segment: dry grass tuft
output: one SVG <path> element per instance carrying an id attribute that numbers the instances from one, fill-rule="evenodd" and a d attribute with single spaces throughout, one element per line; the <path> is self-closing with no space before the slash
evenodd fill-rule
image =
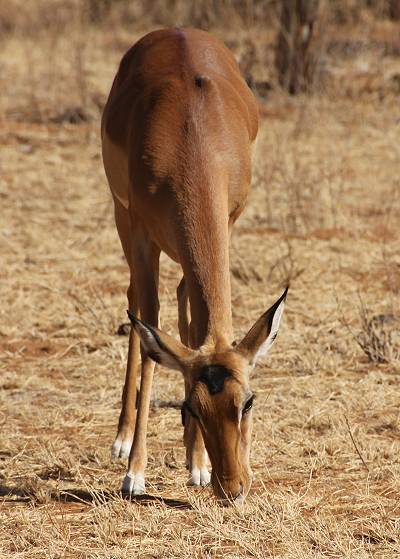
<path id="1" fill-rule="evenodd" d="M 99 115 L 122 52 L 148 28 L 143 22 L 118 23 L 118 3 L 113 3 L 109 18 L 98 27 L 79 15 L 78 3 L 60 2 L 66 10 L 47 13 L 46 18 L 58 17 L 58 25 L 40 25 L 32 3 L 9 2 L 12 21 L 1 38 L 0 159 L 0 194 L 2 217 L 0 232 L 0 556 L 29 559 L 157 557 L 202 558 L 391 558 L 400 556 L 400 426 L 399 422 L 400 378 L 398 330 L 400 284 L 399 105 L 393 79 L 398 71 L 398 25 L 374 18 L 328 28 L 327 62 L 332 81 L 326 95 L 291 100 L 271 89 L 260 108 L 262 118 L 252 191 L 247 208 L 234 232 L 231 255 L 234 324 L 239 338 L 290 280 L 291 287 L 281 334 L 267 363 L 256 368 L 252 382 L 256 394 L 252 461 L 255 479 L 251 495 L 243 508 L 219 508 L 208 489 L 198 491 L 187 488 L 179 409 L 184 387 L 177 372 L 157 370 L 149 426 L 148 496 L 129 502 L 118 493 L 126 464 L 109 462 L 109 451 L 116 429 L 128 341 L 116 333 L 125 316 L 128 274 L 113 222 L 113 213 L 100 158 Z M 246 31 L 216 23 L 215 30 L 239 55 L 250 34 L 257 51 L 251 69 L 256 81 L 274 83 L 269 73 L 274 33 L 256 24 Z M 180 277 L 178 266 L 163 257 L 161 265 L 161 303 L 163 328 L 177 335 L 176 287 Z M 356 339 L 343 324 L 343 315 Z"/>
<path id="2" fill-rule="evenodd" d="M 398 361 L 400 357 L 400 318 L 392 314 L 382 314 L 371 316 L 368 310 L 360 298 L 360 309 L 361 331 L 353 336 L 361 348 L 371 361 L 377 363 L 390 363 L 394 361 Z"/>

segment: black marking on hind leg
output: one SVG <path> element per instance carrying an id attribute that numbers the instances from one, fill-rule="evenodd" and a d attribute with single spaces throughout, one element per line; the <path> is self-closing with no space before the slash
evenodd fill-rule
<path id="1" fill-rule="evenodd" d="M 183 426 L 185 426 L 186 420 L 186 402 L 183 402 L 182 406 L 181 407 L 181 421 Z"/>

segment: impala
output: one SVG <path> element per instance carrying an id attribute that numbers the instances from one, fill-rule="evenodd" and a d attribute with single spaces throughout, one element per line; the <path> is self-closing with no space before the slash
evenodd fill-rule
<path id="1" fill-rule="evenodd" d="M 274 305 L 260 317 L 241 342 L 233 344 L 229 258 L 229 241 L 232 227 L 245 205 L 251 178 L 251 155 L 258 128 L 257 102 L 241 76 L 234 56 L 218 39 L 203 31 L 191 29 L 164 29 L 147 34 L 124 55 L 113 83 L 102 119 L 102 145 L 104 166 L 114 201 L 116 226 L 130 270 L 130 282 L 128 290 L 129 316 L 133 325 L 130 335 L 126 374 L 118 432 L 111 451 L 114 457 L 129 457 L 128 470 L 123 482 L 123 490 L 136 495 L 145 491 L 144 473 L 147 462 L 146 436 L 152 383 L 155 363 L 181 371 L 184 379 L 185 397 L 182 412 L 189 482 L 194 485 L 209 484 L 208 456 L 212 466 L 211 481 L 215 495 L 227 502 L 242 501 L 249 491 L 252 476 L 249 461 L 253 397 L 248 379 L 257 359 L 269 349 L 275 339 L 283 309 L 286 291 Z M 183 273 L 177 292 L 180 342 L 158 328 L 159 314 L 158 283 L 161 250 L 181 265 Z M 136 412 L 136 380 L 141 346 L 141 380 Z"/>

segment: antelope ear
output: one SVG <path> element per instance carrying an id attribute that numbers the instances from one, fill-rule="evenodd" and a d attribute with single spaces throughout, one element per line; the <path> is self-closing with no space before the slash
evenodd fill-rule
<path id="1" fill-rule="evenodd" d="M 171 336 L 160 330 L 145 323 L 137 318 L 128 309 L 127 313 L 135 330 L 139 336 L 143 347 L 148 356 L 156 362 L 168 368 L 184 371 L 184 365 L 192 358 L 196 355 L 196 351 L 187 347 Z"/>
<path id="2" fill-rule="evenodd" d="M 256 322 L 241 342 L 236 346 L 235 350 L 248 358 L 250 363 L 254 367 L 258 359 L 269 351 L 277 335 L 281 318 L 283 313 L 286 296 L 288 291 L 288 286 L 282 295 Z"/>

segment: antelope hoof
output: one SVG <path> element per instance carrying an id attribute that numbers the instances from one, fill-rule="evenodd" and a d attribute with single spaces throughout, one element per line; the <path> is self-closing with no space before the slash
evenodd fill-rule
<path id="1" fill-rule="evenodd" d="M 111 458 L 114 460 L 120 458 L 124 459 L 129 457 L 132 444 L 133 440 L 133 436 L 129 437 L 123 437 L 117 436 L 112 446 L 111 451 Z"/>
<path id="2" fill-rule="evenodd" d="M 140 472 L 136 473 L 136 474 L 128 472 L 125 476 L 123 482 L 121 492 L 127 494 L 136 496 L 141 495 L 145 492 L 145 483 L 144 474 Z"/>
<path id="3" fill-rule="evenodd" d="M 191 486 L 205 486 L 209 484 L 211 477 L 209 472 L 207 468 L 203 467 L 204 468 L 192 468 L 189 476 L 188 485 Z"/>

